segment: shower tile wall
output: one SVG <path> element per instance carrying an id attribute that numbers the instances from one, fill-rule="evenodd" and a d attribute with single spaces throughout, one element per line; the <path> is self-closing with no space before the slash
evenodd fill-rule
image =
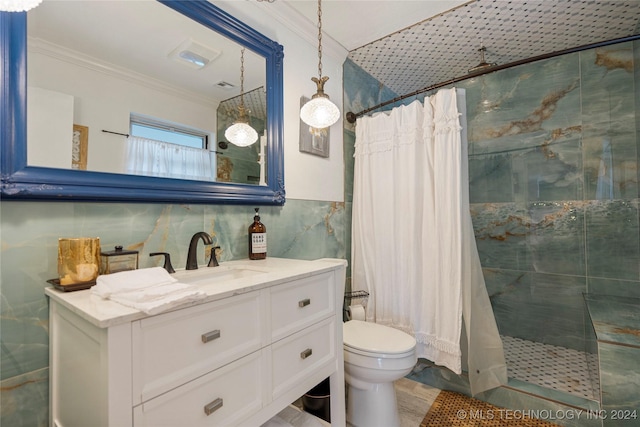
<path id="1" fill-rule="evenodd" d="M 580 52 L 520 66 L 460 82 L 456 86 L 466 89 L 467 99 L 471 211 L 481 263 L 501 334 L 584 351 L 586 346 L 583 292 L 640 296 L 639 156 L 640 90 L 640 42 L 635 41 Z M 396 95 L 348 60 L 345 64 L 345 111 L 359 111 Z M 352 156 L 353 126 L 347 124 L 345 132 L 345 158 Z M 346 183 L 353 183 L 353 168 L 347 168 Z"/>
<path id="2" fill-rule="evenodd" d="M 640 116 L 640 41 L 635 41 L 571 54 L 504 70 L 460 82 L 456 86 L 465 89 L 467 98 L 471 214 L 485 279 L 501 334 L 531 341 L 595 353 L 596 347 L 582 294 L 586 292 L 626 296 L 640 296 Z M 345 65 L 345 111 L 357 112 L 376 104 L 384 87 L 348 61 Z M 611 365 L 616 374 L 608 373 L 607 384 L 624 377 L 624 372 L 615 370 L 618 364 Z M 346 124 L 345 143 L 354 140 L 352 125 Z M 347 170 L 346 182 L 353 182 L 353 168 Z M 349 147 L 345 147 L 345 158 L 349 153 Z"/>
<path id="3" fill-rule="evenodd" d="M 13 202 L 0 203 L 1 250 L 0 255 L 0 376 L 0 425 L 20 427 L 48 426 L 48 307 L 44 292 L 47 280 L 57 276 L 57 238 L 65 236 L 100 236 L 102 247 L 107 248 L 120 244 L 140 251 L 140 267 L 162 265 L 159 257 L 149 258 L 149 252 L 165 251 L 171 254 L 174 267 L 184 266 L 189 239 L 194 232 L 205 230 L 214 237 L 214 243 L 222 248 L 221 261 L 245 258 L 247 253 L 246 231 L 254 215 L 252 206 L 220 206 L 186 205 Z M 260 213 L 269 233 L 269 256 L 308 259 L 327 257 L 346 258 L 346 218 L 344 204 L 318 201 L 288 200 L 284 207 L 261 207 Z M 204 250 L 200 246 L 200 264 L 205 262 Z"/>
<path id="4" fill-rule="evenodd" d="M 467 89 L 469 138 L 470 195 L 473 221 L 481 260 L 501 334 L 585 351 L 583 291 L 640 296 L 640 239 L 638 195 L 638 160 L 639 148 L 636 119 L 639 106 L 638 69 L 638 42 L 628 42 L 533 63 L 462 82 L 459 86 Z"/>

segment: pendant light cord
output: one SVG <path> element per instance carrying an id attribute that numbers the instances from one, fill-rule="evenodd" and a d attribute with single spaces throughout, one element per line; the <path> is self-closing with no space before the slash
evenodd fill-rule
<path id="1" fill-rule="evenodd" d="M 319 79 L 322 79 L 322 19 L 321 0 L 318 0 L 318 13 L 317 11 L 318 19 L 318 56 L 319 60 L 318 67 L 318 71 Z"/>
<path id="2" fill-rule="evenodd" d="M 240 69 L 241 73 L 240 80 L 241 90 L 241 94 L 240 103 L 243 110 L 244 110 L 245 106 L 244 105 L 244 53 L 245 49 L 244 46 L 241 50 L 241 67 Z"/>

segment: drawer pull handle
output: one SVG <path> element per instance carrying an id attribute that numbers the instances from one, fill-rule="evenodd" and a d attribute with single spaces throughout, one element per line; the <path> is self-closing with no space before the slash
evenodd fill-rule
<path id="1" fill-rule="evenodd" d="M 301 359 L 305 359 L 312 355 L 312 349 L 309 348 L 300 353 L 300 355 Z"/>
<path id="2" fill-rule="evenodd" d="M 210 415 L 223 406 L 223 400 L 222 398 L 218 398 L 216 399 L 210 403 L 204 406 L 204 411 L 207 416 L 209 416 Z"/>
<path id="3" fill-rule="evenodd" d="M 204 343 L 215 340 L 215 339 L 220 338 L 220 330 L 214 330 L 212 331 L 211 331 L 201 335 L 202 341 Z"/>
<path id="4" fill-rule="evenodd" d="M 298 302 L 298 306 L 301 308 L 306 307 L 304 306 L 310 305 L 311 302 L 310 299 L 303 299 Z"/>

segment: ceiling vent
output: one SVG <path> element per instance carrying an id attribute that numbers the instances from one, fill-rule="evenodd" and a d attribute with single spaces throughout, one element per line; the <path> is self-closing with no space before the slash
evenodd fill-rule
<path id="1" fill-rule="evenodd" d="M 219 88 L 226 89 L 232 89 L 236 87 L 237 86 L 233 84 L 225 81 L 221 81 L 215 84 L 215 86 Z"/>
<path id="2" fill-rule="evenodd" d="M 197 69 L 202 69 L 215 60 L 221 53 L 220 51 L 210 48 L 191 39 L 188 39 L 183 42 L 168 55 L 170 58 L 190 67 Z"/>

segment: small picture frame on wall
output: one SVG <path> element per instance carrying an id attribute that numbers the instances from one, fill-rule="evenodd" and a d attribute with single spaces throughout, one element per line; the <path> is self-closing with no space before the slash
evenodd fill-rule
<path id="1" fill-rule="evenodd" d="M 299 151 L 327 158 L 329 157 L 329 150 L 330 146 L 329 141 L 329 128 L 319 129 L 311 127 L 301 120 L 300 121 L 300 130 Z M 300 99 L 300 108 L 310 99 L 303 96 Z"/>
<path id="2" fill-rule="evenodd" d="M 89 131 L 88 127 L 74 124 L 73 126 L 72 147 L 72 169 L 81 170 L 86 170 L 87 168 L 88 135 Z"/>

